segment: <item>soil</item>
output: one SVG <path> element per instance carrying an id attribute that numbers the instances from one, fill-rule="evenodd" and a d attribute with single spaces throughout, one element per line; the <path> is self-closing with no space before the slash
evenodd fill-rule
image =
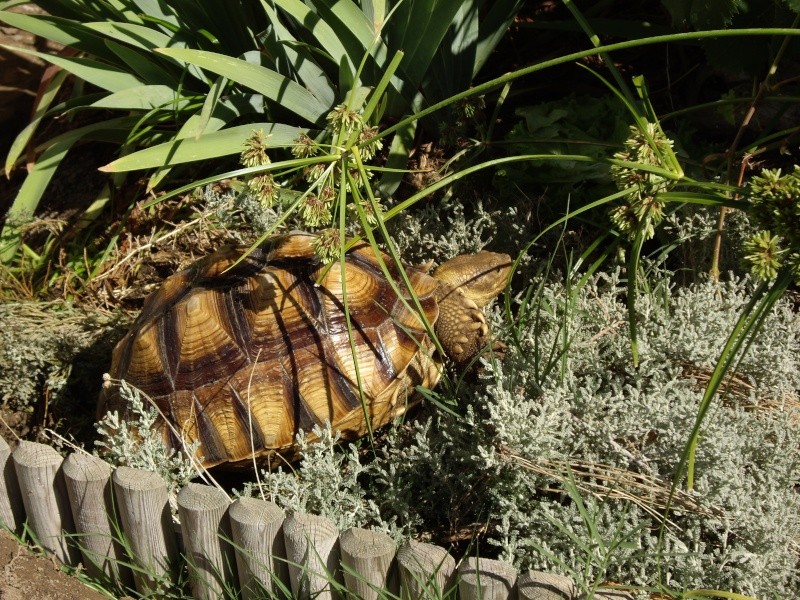
<path id="1" fill-rule="evenodd" d="M 107 600 L 107 597 L 87 587 L 76 578 L 63 572 L 56 561 L 34 553 L 19 543 L 10 533 L 0 530 L 0 600 Z"/>

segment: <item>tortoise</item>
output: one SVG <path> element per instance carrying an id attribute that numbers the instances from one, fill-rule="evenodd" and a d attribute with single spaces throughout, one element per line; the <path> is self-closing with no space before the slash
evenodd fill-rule
<path id="1" fill-rule="evenodd" d="M 161 413 L 157 425 L 170 447 L 187 449 L 197 442 L 195 457 L 205 466 L 242 467 L 259 460 L 293 455 L 298 431 L 310 432 L 314 425 L 329 421 L 345 440 L 363 436 L 369 429 L 385 425 L 418 401 L 415 386 L 434 387 L 440 378 L 444 361 L 418 312 L 432 325 L 441 349 L 457 365 L 466 366 L 491 340 L 482 307 L 502 291 L 512 264 L 509 255 L 486 252 L 457 256 L 428 274 L 426 267 L 403 267 L 419 304 L 407 294 L 398 267 L 383 252 L 379 258 L 368 243 L 356 243 L 347 253 L 343 264 L 324 265 L 315 252 L 315 234 L 296 232 L 272 237 L 248 254 L 244 248 L 227 246 L 167 278 L 161 287 L 147 298 L 131 329 L 113 350 L 111 369 L 98 404 L 98 418 L 112 410 L 129 419 L 130 413 L 118 390 L 121 379 L 147 394 Z M 381 261 L 395 283 L 388 282 Z"/>

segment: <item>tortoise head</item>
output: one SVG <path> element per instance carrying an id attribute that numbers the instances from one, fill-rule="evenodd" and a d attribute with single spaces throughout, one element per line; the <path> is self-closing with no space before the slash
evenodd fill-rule
<path id="1" fill-rule="evenodd" d="M 473 360 L 490 341 L 489 331 L 485 316 L 481 309 L 502 291 L 508 280 L 513 265 L 509 255 L 489 252 L 480 252 L 473 255 L 464 255 L 458 256 L 444 263 L 432 273 L 433 277 L 441 282 L 438 300 L 439 316 L 435 325 L 435 330 L 444 353 L 460 366 Z"/>
<path id="2" fill-rule="evenodd" d="M 433 277 L 458 289 L 479 307 L 485 306 L 503 290 L 507 283 L 513 265 L 510 255 L 485 251 L 474 254 L 457 256 L 442 264 L 432 273 Z"/>

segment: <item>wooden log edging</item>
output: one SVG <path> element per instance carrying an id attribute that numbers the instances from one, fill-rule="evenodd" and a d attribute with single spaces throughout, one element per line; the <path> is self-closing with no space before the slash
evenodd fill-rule
<path id="1" fill-rule="evenodd" d="M 127 586 L 133 585 L 132 574 L 128 568 L 124 566 L 124 555 L 122 547 L 118 542 L 120 535 L 119 522 L 113 496 L 111 478 L 113 470 L 109 464 L 98 458 L 87 454 L 73 453 L 65 458 L 63 464 L 63 473 L 68 496 L 71 505 L 77 544 L 80 550 L 83 564 L 91 576 L 101 580 L 106 578 L 112 581 L 120 581 Z"/>
<path id="2" fill-rule="evenodd" d="M 257 498 L 242 497 L 233 502 L 228 511 L 235 550 L 239 582 L 243 600 L 251 600 L 263 597 L 279 597 L 281 582 L 289 582 L 288 563 L 283 559 L 286 555 L 283 528 L 285 517 L 284 511 L 273 503 Z"/>
<path id="3" fill-rule="evenodd" d="M 171 515 L 166 484 L 157 473 L 125 467 L 113 468 L 101 460 L 80 452 L 64 458 L 48 445 L 22 441 L 13 452 L 0 437 L 0 525 L 18 534 L 26 521 L 43 549 L 71 567 L 81 563 L 92 573 L 150 595 L 175 582 L 183 565 L 187 567 L 194 598 L 221 598 L 226 591 L 234 590 L 245 600 L 274 596 L 329 599 L 338 598 L 345 589 L 349 597 L 373 600 L 386 591 L 410 600 L 438 597 L 454 589 L 462 600 L 579 600 L 578 591 L 572 579 L 531 570 L 519 575 L 511 565 L 496 560 L 467 557 L 460 564 L 442 547 L 407 539 L 398 549 L 394 541 L 382 532 L 358 528 L 340 532 L 328 518 L 302 513 L 285 514 L 277 505 L 257 498 L 239 498 L 232 502 L 222 490 L 201 484 L 189 484 L 178 493 L 179 533 Z M 633 596 L 616 589 L 602 597 L 625 600 Z"/>
<path id="4" fill-rule="evenodd" d="M 135 568 L 134 577 L 136 589 L 143 595 L 154 593 L 161 589 L 165 581 L 172 582 L 176 581 L 178 573 L 178 548 L 172 521 L 166 484 L 158 474 L 128 467 L 119 467 L 113 472 L 112 479 L 123 532 L 129 551 L 131 561 Z"/>

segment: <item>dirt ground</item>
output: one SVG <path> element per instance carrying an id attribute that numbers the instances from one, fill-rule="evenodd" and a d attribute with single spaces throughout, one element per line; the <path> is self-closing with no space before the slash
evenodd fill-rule
<path id="1" fill-rule="evenodd" d="M 68 575 L 60 570 L 57 563 L 45 557 L 34 555 L 29 549 L 20 545 L 10 533 L 0 530 L 0 600 L 101 600 L 107 597 L 87 587 L 76 578 Z"/>

